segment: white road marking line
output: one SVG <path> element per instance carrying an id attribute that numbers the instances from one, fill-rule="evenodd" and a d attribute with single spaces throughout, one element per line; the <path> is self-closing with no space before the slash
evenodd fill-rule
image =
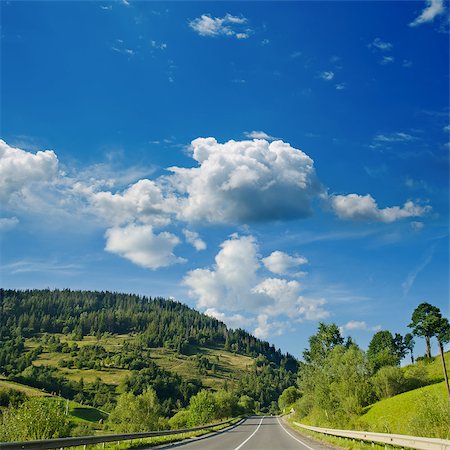
<path id="1" fill-rule="evenodd" d="M 243 442 L 237 447 L 233 450 L 238 450 L 242 448 L 256 433 L 259 429 L 262 423 L 265 416 L 263 416 L 258 426 L 254 432 Z M 313 450 L 312 448 L 311 450 Z"/>
<path id="2" fill-rule="evenodd" d="M 279 424 L 286 433 L 292 438 L 309 449 L 310 450 L 314 450 L 314 449 L 294 436 L 285 429 L 281 423 L 278 417 L 277 418 Z"/>

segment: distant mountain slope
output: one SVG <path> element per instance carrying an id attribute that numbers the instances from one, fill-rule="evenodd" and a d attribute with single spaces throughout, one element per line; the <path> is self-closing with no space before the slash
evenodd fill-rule
<path id="1" fill-rule="evenodd" d="M 0 372 L 11 381 L 44 390 L 81 403 L 108 410 L 112 410 L 119 394 L 127 391 L 137 396 L 150 387 L 154 389 L 167 416 L 189 404 L 190 398 L 203 388 L 232 390 L 238 396 L 250 396 L 256 409 L 267 410 L 274 405 L 283 390 L 296 382 L 298 363 L 293 357 L 242 330 L 229 330 L 224 323 L 196 311 L 176 301 L 120 293 L 64 290 L 0 290 Z"/>
<path id="2" fill-rule="evenodd" d="M 110 292 L 60 290 L 2 290 L 0 292 L 0 337 L 8 334 L 10 329 L 19 328 L 23 336 L 30 336 L 39 332 L 75 334 L 79 337 L 107 332 L 117 334 L 142 333 L 142 339 L 148 347 L 170 347 L 184 354 L 190 344 L 208 346 L 222 346 L 227 350 L 253 357 L 262 355 L 278 366 L 284 365 L 293 370 L 296 370 L 296 360 L 289 355 L 284 355 L 272 345 L 255 337 L 241 329 L 235 330 L 228 329 L 224 323 L 198 312 L 179 302 L 165 299 Z"/>

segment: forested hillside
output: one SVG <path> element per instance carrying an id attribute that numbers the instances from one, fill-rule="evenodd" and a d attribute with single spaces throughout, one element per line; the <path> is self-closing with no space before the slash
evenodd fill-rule
<path id="1" fill-rule="evenodd" d="M 140 343 L 149 347 L 171 347 L 182 353 L 188 348 L 189 344 L 200 345 L 223 345 L 224 349 L 252 357 L 262 355 L 276 365 L 295 364 L 294 358 L 283 354 L 272 345 L 265 341 L 261 341 L 243 330 L 229 330 L 224 323 L 200 313 L 178 302 L 166 299 L 108 292 L 73 291 L 68 290 L 28 290 L 24 291 L 10 290 L 0 290 L 0 339 L 16 336 L 30 337 L 38 333 L 72 333 L 80 339 L 86 335 L 96 335 L 104 333 L 121 334 L 140 333 Z"/>
<path id="2" fill-rule="evenodd" d="M 244 331 L 228 329 L 224 323 L 196 311 L 176 301 L 120 293 L 61 290 L 0 290 L 0 375 L 4 378 L 0 388 L 1 406 L 16 405 L 17 411 L 9 417 L 10 408 L 3 409 L 3 420 L 13 417 L 20 417 L 20 408 L 28 408 L 38 402 L 48 402 L 45 398 L 26 401 L 20 386 L 31 386 L 57 397 L 70 400 L 79 406 L 94 407 L 111 413 L 104 426 L 114 430 L 134 430 L 150 426 L 147 418 L 140 424 L 126 422 L 132 408 L 147 403 L 158 419 L 150 424 L 154 428 L 194 425 L 244 412 L 277 411 L 277 398 L 283 390 L 295 383 L 298 366 L 296 359 Z M 74 431 L 63 427 L 59 432 L 66 435 Z M 8 436 L 4 439 L 20 439 L 20 436 Z M 121 411 L 128 411 L 128 416 L 121 416 Z M 209 413 L 205 416 L 202 412 L 205 408 Z"/>

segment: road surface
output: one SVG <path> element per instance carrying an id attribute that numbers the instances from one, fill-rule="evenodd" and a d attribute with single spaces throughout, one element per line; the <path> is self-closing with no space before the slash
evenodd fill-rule
<path id="1" fill-rule="evenodd" d="M 277 417 L 270 417 L 252 416 L 238 425 L 211 435 L 206 435 L 198 438 L 157 448 L 162 449 L 195 450 L 203 450 L 207 449 L 216 450 L 323 450 L 327 448 L 324 445 L 298 434 L 281 419 Z"/>

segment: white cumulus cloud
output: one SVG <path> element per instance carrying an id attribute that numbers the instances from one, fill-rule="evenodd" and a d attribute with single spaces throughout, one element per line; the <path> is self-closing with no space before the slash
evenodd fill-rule
<path id="1" fill-rule="evenodd" d="M 150 269 L 155 269 L 172 265 L 178 263 L 186 262 L 185 260 L 174 255 L 173 250 L 180 242 L 178 237 L 168 232 L 154 233 L 151 225 L 136 225 L 132 224 L 125 227 L 116 227 L 108 229 L 105 234 L 106 240 L 105 250 L 119 255 L 142 267 Z"/>
<path id="2" fill-rule="evenodd" d="M 223 322 L 228 326 L 234 329 L 241 328 L 247 328 L 254 323 L 254 319 L 248 318 L 240 314 L 226 314 L 214 308 L 209 308 L 203 313 L 207 315 Z"/>
<path id="3" fill-rule="evenodd" d="M 91 211 L 96 215 L 104 219 L 109 223 L 115 225 L 119 225 L 132 222 L 138 220 L 143 223 L 157 225 L 161 226 L 166 225 L 170 222 L 169 216 L 172 211 L 175 200 L 167 197 L 162 191 L 161 187 L 153 181 L 148 179 L 142 179 L 132 185 L 121 193 L 113 193 L 110 191 L 89 192 L 89 190 L 84 192 L 87 196 L 90 206 Z M 81 190 L 86 189 L 84 184 L 76 184 L 74 189 Z"/>
<path id="4" fill-rule="evenodd" d="M 262 259 L 263 264 L 267 269 L 273 273 L 280 275 L 288 275 L 291 271 L 293 269 L 308 262 L 307 258 L 300 256 L 291 256 L 283 252 L 279 251 L 275 251 L 267 257 Z"/>
<path id="5" fill-rule="evenodd" d="M 200 166 L 192 168 L 173 167 L 169 169 L 174 173 L 166 179 L 181 196 L 177 214 L 179 219 L 196 222 L 206 221 L 212 223 L 240 223 L 306 217 L 311 214 L 311 202 L 313 198 L 322 193 L 323 189 L 316 176 L 313 160 L 303 152 L 282 141 L 269 142 L 265 140 L 241 141 L 229 141 L 223 144 L 218 143 L 215 138 L 198 138 L 191 142 L 192 156 Z"/>
<path id="6" fill-rule="evenodd" d="M 51 182 L 57 178 L 59 171 L 59 165 L 57 155 L 51 150 L 39 151 L 35 153 L 28 152 L 18 148 L 11 147 L 4 141 L 0 139 L 0 199 L 4 205 L 7 203 L 19 202 L 31 192 L 35 187 Z"/>
<path id="7" fill-rule="evenodd" d="M 260 266 L 257 255 L 257 247 L 255 239 L 251 236 L 239 237 L 235 236 L 221 244 L 221 249 L 215 258 L 215 265 L 213 269 L 196 269 L 188 272 L 183 282 L 190 288 L 191 295 L 197 299 L 197 307 L 202 308 L 213 308 L 227 306 L 228 310 L 239 310 L 241 300 L 249 304 L 254 300 L 251 295 L 251 289 L 257 282 L 256 273 Z"/>
<path id="8" fill-rule="evenodd" d="M 278 278 L 263 278 L 260 273 L 262 262 L 257 243 L 254 237 L 234 235 L 221 244 L 221 248 L 215 258 L 215 265 L 211 268 L 190 270 L 185 276 L 184 283 L 189 289 L 189 295 L 196 300 L 198 308 L 208 311 L 220 311 L 223 317 L 233 317 L 237 319 L 239 315 L 258 323 L 257 328 L 254 332 L 261 336 L 266 336 L 269 331 L 274 334 L 276 329 L 282 329 L 286 330 L 286 326 L 278 327 L 278 318 L 283 317 L 290 323 L 304 320 L 315 320 L 327 317 L 329 313 L 323 307 L 325 299 L 317 299 L 305 298 L 301 295 L 301 285 L 297 281 Z"/>
<path id="9" fill-rule="evenodd" d="M 291 328 L 288 323 L 279 321 L 273 321 L 269 322 L 269 318 L 267 314 L 260 314 L 257 318 L 258 324 L 253 333 L 257 338 L 261 339 L 265 339 L 269 337 L 274 335 L 278 336 L 283 334 L 286 330 Z"/>
<path id="10" fill-rule="evenodd" d="M 409 24 L 412 27 L 414 27 L 424 23 L 432 22 L 438 16 L 445 12 L 444 0 L 426 0 L 426 6 L 418 17 L 414 21 Z"/>
<path id="11" fill-rule="evenodd" d="M 349 220 L 357 220 L 374 221 L 390 223 L 404 218 L 413 217 L 421 217 L 432 209 L 428 206 L 420 206 L 411 201 L 407 201 L 403 207 L 396 206 L 380 209 L 375 200 L 370 194 L 365 195 L 351 194 L 346 195 L 335 195 L 331 197 L 331 206 L 339 218 Z"/>

